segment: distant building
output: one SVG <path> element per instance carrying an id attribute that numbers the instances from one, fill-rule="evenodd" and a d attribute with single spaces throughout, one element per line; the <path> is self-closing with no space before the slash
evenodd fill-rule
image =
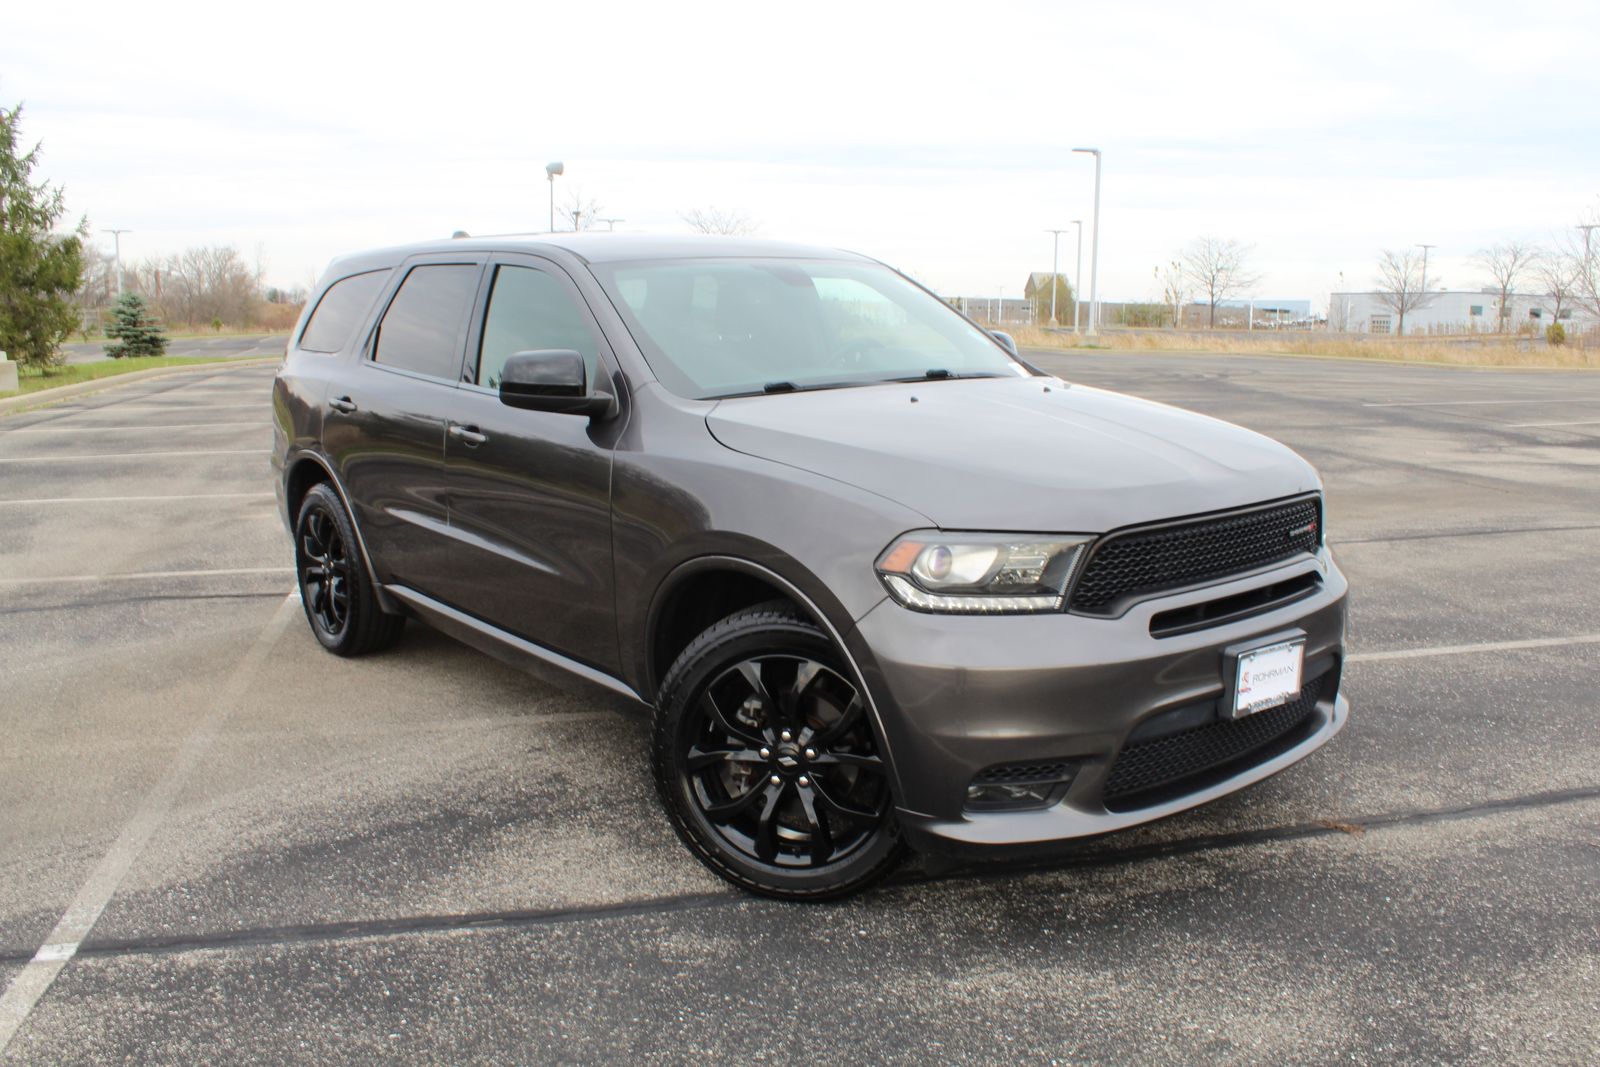
<path id="1" fill-rule="evenodd" d="M 1479 291 L 1439 291 L 1428 294 L 1417 307 L 1407 309 L 1404 326 L 1406 335 L 1494 333 L 1502 331 L 1499 290 Z M 1399 331 L 1399 317 L 1380 291 L 1331 293 L 1328 321 L 1330 331 L 1392 335 Z M 1547 297 L 1512 292 L 1508 297 L 1504 329 L 1513 333 L 1526 328 L 1542 333 L 1545 327 L 1556 320 Z M 1563 306 L 1558 319 L 1569 332 L 1586 332 L 1598 323 L 1576 306 Z"/>

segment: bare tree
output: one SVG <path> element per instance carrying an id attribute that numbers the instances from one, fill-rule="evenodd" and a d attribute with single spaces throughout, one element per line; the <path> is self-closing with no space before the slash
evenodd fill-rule
<path id="1" fill-rule="evenodd" d="M 1214 328 L 1218 303 L 1232 295 L 1251 288 L 1260 281 L 1260 275 L 1251 273 L 1245 264 L 1252 247 L 1233 240 L 1226 240 L 1213 237 L 1202 237 L 1191 243 L 1181 256 L 1182 269 L 1200 294 L 1205 296 L 1209 305 L 1208 328 Z"/>
<path id="2" fill-rule="evenodd" d="M 1559 321 L 1564 308 L 1570 307 L 1577 295 L 1579 275 L 1581 264 L 1578 258 L 1558 251 L 1543 257 L 1533 265 L 1532 272 L 1540 294 L 1550 305 L 1553 321 Z"/>
<path id="3" fill-rule="evenodd" d="M 1182 312 L 1189 299 L 1189 281 L 1181 261 L 1173 260 L 1164 266 L 1155 268 L 1155 276 L 1163 284 L 1162 298 L 1165 305 L 1171 309 L 1173 329 L 1180 328 L 1182 324 Z"/>
<path id="4" fill-rule="evenodd" d="M 710 207 L 703 209 L 693 209 L 679 215 L 696 233 L 737 236 L 754 234 L 758 228 L 752 219 L 741 212 Z"/>
<path id="5" fill-rule="evenodd" d="M 1567 236 L 1562 242 L 1564 256 L 1574 271 L 1574 301 L 1592 315 L 1600 318 L 1600 235 L 1593 232 L 1600 229 L 1600 213 L 1591 212 L 1584 221 L 1575 228 L 1576 234 Z"/>
<path id="6" fill-rule="evenodd" d="M 1424 289 L 1424 259 L 1421 254 L 1409 249 L 1403 252 L 1384 250 L 1380 252 L 1379 273 L 1376 282 L 1378 299 L 1397 315 L 1397 334 L 1404 336 L 1405 318 L 1408 313 L 1422 308 L 1431 302 L 1431 296 Z"/>
<path id="7" fill-rule="evenodd" d="M 133 288 L 151 301 L 165 320 L 193 325 L 214 325 L 243 326 L 251 323 L 261 296 L 261 279 L 255 268 L 248 264 L 236 248 L 229 246 L 195 246 L 180 254 L 137 264 L 131 270 Z"/>
<path id="8" fill-rule="evenodd" d="M 1480 251 L 1475 258 L 1477 262 L 1490 276 L 1499 295 L 1498 333 L 1506 333 L 1511 312 L 1510 302 L 1518 277 L 1541 259 L 1542 254 L 1536 246 L 1517 240 L 1512 240 L 1496 244 Z"/>
<path id="9" fill-rule="evenodd" d="M 604 209 L 602 204 L 592 197 L 587 197 L 581 189 L 575 187 L 569 191 L 565 205 L 558 209 L 558 214 L 569 222 L 574 233 L 589 229 L 595 225 Z"/>

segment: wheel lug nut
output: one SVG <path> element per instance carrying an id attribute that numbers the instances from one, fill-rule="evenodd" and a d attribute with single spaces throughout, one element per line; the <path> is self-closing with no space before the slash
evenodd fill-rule
<path id="1" fill-rule="evenodd" d="M 780 733 L 780 740 L 784 742 L 788 742 L 792 740 L 792 736 L 791 731 L 785 730 Z"/>
<path id="2" fill-rule="evenodd" d="M 804 787 L 809 786 L 810 782 L 807 776 L 802 775 L 798 779 L 798 785 Z"/>
<path id="3" fill-rule="evenodd" d="M 759 750 L 759 756 L 764 759 L 770 758 L 771 752 L 769 748 L 764 747 Z"/>
<path id="4" fill-rule="evenodd" d="M 774 773 L 769 780 L 772 785 L 781 785 L 781 777 Z"/>
<path id="5" fill-rule="evenodd" d="M 814 760 L 817 755 L 816 750 L 812 748 L 808 748 L 804 750 L 804 757 L 809 760 Z"/>

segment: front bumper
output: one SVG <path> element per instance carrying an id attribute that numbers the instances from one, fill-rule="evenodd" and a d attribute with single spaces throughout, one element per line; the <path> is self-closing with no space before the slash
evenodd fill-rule
<path id="1" fill-rule="evenodd" d="M 1237 580 L 1137 603 L 1118 619 L 1099 619 L 1066 614 L 981 617 L 921 614 L 886 600 L 862 618 L 847 639 L 871 695 L 896 780 L 900 824 L 913 844 L 930 851 L 1036 850 L 1041 845 L 1113 831 L 1194 807 L 1272 775 L 1316 750 L 1343 727 L 1350 708 L 1337 689 L 1344 651 L 1347 584 L 1325 549 L 1320 555 Z M 1324 680 L 1301 725 L 1252 757 L 1231 762 L 1134 801 L 1107 806 L 1105 787 L 1114 764 L 1136 728 L 1179 708 L 1188 717 L 1224 696 L 1224 649 L 1291 628 L 1306 633 L 1306 679 Z M 1053 760 L 1073 763 L 1076 772 L 1060 801 L 1036 810 L 966 811 L 966 789 L 979 772 L 999 765 Z M 1292 603 L 1247 618 L 1175 636 L 1152 637 L 1151 616 L 1241 593 L 1313 571 L 1320 581 L 1314 593 Z"/>

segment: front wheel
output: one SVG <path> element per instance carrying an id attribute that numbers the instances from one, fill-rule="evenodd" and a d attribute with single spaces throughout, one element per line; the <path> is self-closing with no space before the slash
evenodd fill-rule
<path id="1" fill-rule="evenodd" d="M 295 526 L 296 567 L 302 603 L 313 633 L 324 647 L 340 656 L 355 656 L 377 651 L 394 644 L 402 632 L 405 617 L 383 613 L 366 571 L 352 523 L 337 493 L 325 482 L 312 486 L 303 500 Z"/>
<path id="2" fill-rule="evenodd" d="M 718 622 L 690 643 L 666 674 L 656 720 L 653 754 L 657 785 L 675 828 L 692 852 L 716 874 L 748 890 L 783 899 L 828 899 L 856 892 L 887 874 L 906 853 L 894 820 L 888 769 L 879 752 L 864 698 L 830 639 L 786 602 L 749 608 Z"/>

